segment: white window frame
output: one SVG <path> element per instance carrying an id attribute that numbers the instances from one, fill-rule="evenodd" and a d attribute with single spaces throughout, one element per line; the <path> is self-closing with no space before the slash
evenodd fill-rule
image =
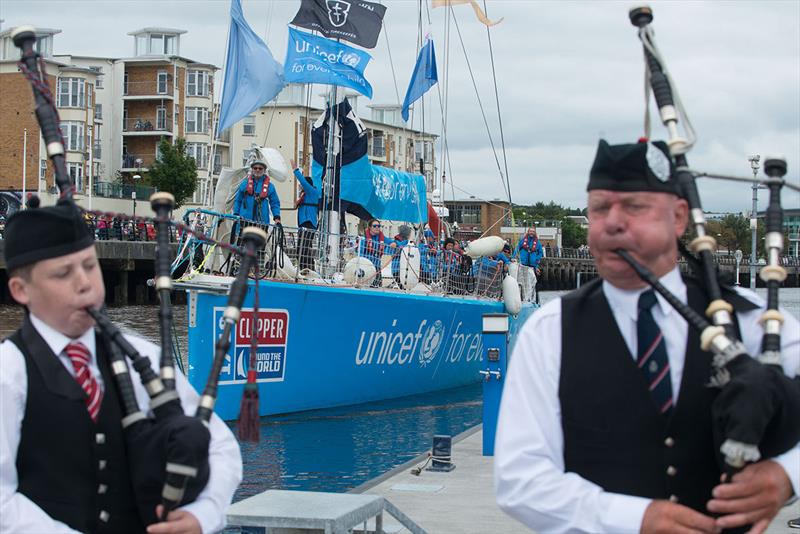
<path id="1" fill-rule="evenodd" d="M 198 169 L 206 169 L 208 164 L 208 145 L 204 143 L 186 143 L 186 155 L 194 159 Z"/>
<path id="2" fill-rule="evenodd" d="M 185 126 L 184 133 L 189 134 L 189 133 L 202 134 L 208 133 L 208 117 L 209 119 L 208 109 L 200 107 L 187 107 L 185 110 Z"/>
<path id="3" fill-rule="evenodd" d="M 70 151 L 85 152 L 85 126 L 83 122 L 75 121 L 61 121 L 61 130 L 65 145 L 66 150 Z"/>
<path id="4" fill-rule="evenodd" d="M 155 126 L 156 130 L 161 131 L 167 130 L 167 119 L 166 106 L 161 105 L 156 108 L 156 124 Z"/>
<path id="5" fill-rule="evenodd" d="M 201 70 L 189 70 L 187 74 L 187 85 L 186 90 L 188 96 L 205 97 L 209 96 L 209 86 L 210 79 L 209 72 Z"/>
<path id="6" fill-rule="evenodd" d="M 91 83 L 86 83 L 86 107 L 89 109 L 93 109 L 93 84 Z"/>
<path id="7" fill-rule="evenodd" d="M 59 108 L 83 108 L 85 105 L 85 98 L 86 84 L 84 79 L 71 77 L 63 77 L 58 79 L 57 95 L 58 93 L 57 103 Z"/>
<path id="8" fill-rule="evenodd" d="M 165 71 L 159 71 L 157 74 L 157 85 L 156 89 L 157 94 L 168 94 L 168 73 Z"/>
<path id="9" fill-rule="evenodd" d="M 40 180 L 44 180 L 46 178 L 47 166 L 47 159 L 40 159 L 39 178 Z"/>
<path id="10" fill-rule="evenodd" d="M 243 136 L 255 136 L 256 125 L 255 122 L 256 118 L 255 115 L 248 115 L 242 119 L 243 123 Z"/>
<path id="11" fill-rule="evenodd" d="M 103 116 L 102 103 L 95 103 L 94 112 L 94 119 L 99 120 L 103 120 Z"/>
<path id="12" fill-rule="evenodd" d="M 67 162 L 67 168 L 68 174 L 72 179 L 75 185 L 76 191 L 81 192 L 84 190 L 83 175 L 83 163 L 77 162 Z"/>

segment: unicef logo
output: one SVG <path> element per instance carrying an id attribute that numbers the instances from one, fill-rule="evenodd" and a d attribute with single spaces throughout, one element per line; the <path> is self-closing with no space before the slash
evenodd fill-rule
<path id="1" fill-rule="evenodd" d="M 354 68 L 359 64 L 361 59 L 357 54 L 351 53 L 346 53 L 341 56 L 340 62 L 345 65 L 349 67 Z"/>
<path id="2" fill-rule="evenodd" d="M 422 344 L 420 349 L 419 358 L 420 365 L 424 367 L 431 363 L 437 354 L 444 339 L 444 328 L 442 323 L 440 320 L 436 320 L 428 329 L 423 337 Z"/>

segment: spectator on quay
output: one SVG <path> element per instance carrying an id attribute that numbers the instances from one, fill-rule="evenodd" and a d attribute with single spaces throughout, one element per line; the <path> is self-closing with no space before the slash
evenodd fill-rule
<path id="1" fill-rule="evenodd" d="M 103 215 L 98 218 L 97 224 L 97 231 L 98 239 L 103 240 L 108 240 L 108 233 L 109 220 L 107 215 Z"/>

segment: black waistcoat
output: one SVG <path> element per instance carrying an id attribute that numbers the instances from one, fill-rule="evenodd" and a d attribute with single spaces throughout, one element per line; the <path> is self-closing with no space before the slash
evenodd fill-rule
<path id="1" fill-rule="evenodd" d="M 97 358 L 104 384 L 104 394 L 97 422 L 91 420 L 85 404 L 86 395 L 26 317 L 22 327 L 10 338 L 21 350 L 25 358 L 28 383 L 26 405 L 16 463 L 19 481 L 18 491 L 33 501 L 51 517 L 83 532 L 112 533 L 143 532 L 144 528 L 137 513 L 131 487 L 122 428 L 120 403 L 102 340 L 97 336 Z"/>
<path id="2" fill-rule="evenodd" d="M 717 390 L 706 387 L 710 374 L 711 354 L 701 350 L 698 334 L 689 328 L 684 366 L 678 401 L 668 419 L 658 413 L 643 377 L 627 347 L 603 292 L 601 280 L 596 280 L 562 298 L 562 354 L 559 389 L 564 437 L 565 471 L 576 473 L 611 492 L 657 499 L 671 499 L 704 513 L 713 488 L 720 480 L 719 459 L 712 439 L 711 408 Z M 689 306 L 702 315 L 707 303 L 705 295 L 693 280 L 686 279 Z M 733 305 L 738 309 L 755 306 L 740 297 Z"/>

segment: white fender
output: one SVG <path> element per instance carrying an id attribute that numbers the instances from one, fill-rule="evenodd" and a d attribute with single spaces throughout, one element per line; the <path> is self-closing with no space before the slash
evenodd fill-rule
<path id="1" fill-rule="evenodd" d="M 418 248 L 414 245 L 406 245 L 402 250 L 400 254 L 399 277 L 401 284 L 407 289 L 413 288 L 419 283 L 420 263 L 420 254 Z"/>
<path id="2" fill-rule="evenodd" d="M 503 280 L 502 286 L 503 292 L 503 296 L 506 312 L 512 315 L 516 315 L 520 312 L 522 304 L 519 286 L 515 278 L 507 275 Z"/>
<path id="3" fill-rule="evenodd" d="M 279 278 L 294 279 L 297 274 L 297 268 L 292 262 L 289 256 L 283 251 L 281 247 L 278 247 L 276 251 L 280 258 L 282 255 L 283 266 L 278 265 L 276 272 Z"/>
<path id="4" fill-rule="evenodd" d="M 512 277 L 516 280 L 519 281 L 518 272 L 519 274 L 519 263 L 515 261 L 511 261 L 508 265 L 508 276 Z"/>
<path id="5" fill-rule="evenodd" d="M 505 244 L 506 244 L 504 240 L 498 236 L 488 236 L 486 237 L 477 239 L 468 243 L 465 252 L 473 258 L 495 255 L 502 251 Z"/>
<path id="6" fill-rule="evenodd" d="M 358 256 L 349 260 L 345 266 L 343 274 L 343 280 L 349 284 L 358 285 L 370 285 L 376 273 L 374 265 L 366 258 Z"/>

